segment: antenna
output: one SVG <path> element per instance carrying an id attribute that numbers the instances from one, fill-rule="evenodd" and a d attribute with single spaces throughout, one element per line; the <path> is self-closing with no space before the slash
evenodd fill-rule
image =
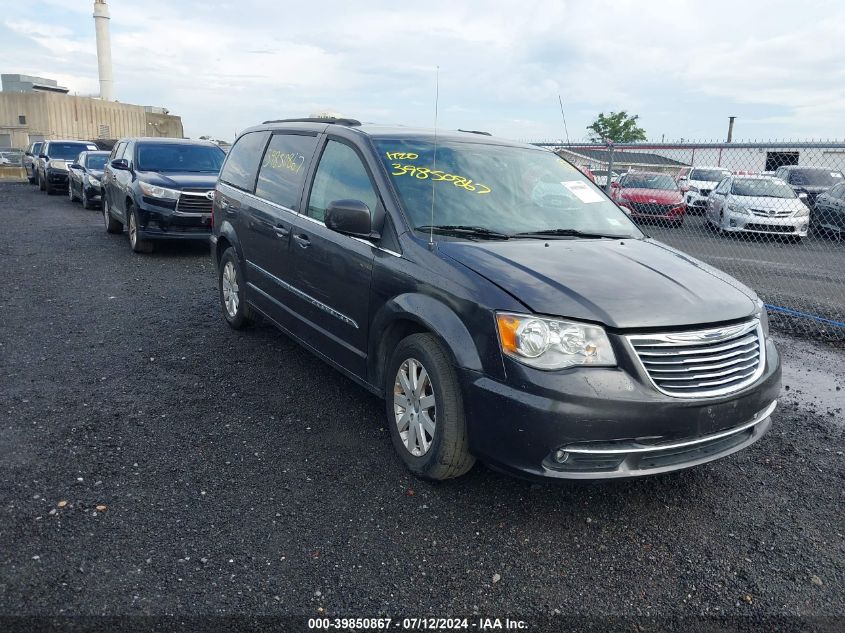
<path id="1" fill-rule="evenodd" d="M 434 145 L 433 164 L 432 171 L 436 171 L 437 141 L 438 114 L 439 104 L 439 64 L 436 68 L 436 88 L 435 105 L 434 128 Z M 430 234 L 429 247 L 433 248 L 434 221 L 435 199 L 435 193 L 436 189 L 434 185 L 434 180 L 431 180 L 431 192 L 432 196 L 431 203 L 430 226 Z"/>
<path id="2" fill-rule="evenodd" d="M 560 109 L 566 136 L 567 146 L 571 147 L 570 138 L 569 140 L 568 130 L 565 118 L 564 110 L 560 94 L 558 95 L 559 99 Z"/>

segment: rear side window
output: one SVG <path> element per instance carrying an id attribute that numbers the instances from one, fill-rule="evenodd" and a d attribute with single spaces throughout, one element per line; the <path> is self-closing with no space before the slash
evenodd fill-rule
<path id="1" fill-rule="evenodd" d="M 258 197 L 296 211 L 302 185 L 317 143 L 316 137 L 290 134 L 275 134 L 271 139 L 261 164 L 255 192 Z"/>
<path id="2" fill-rule="evenodd" d="M 378 198 L 365 167 L 358 155 L 352 148 L 342 143 L 330 140 L 326 146 L 316 173 L 308 205 L 308 215 L 320 221 L 324 220 L 327 206 L 334 201 L 344 199 L 358 200 L 366 203 L 372 214 L 378 203 Z"/>
<path id="3" fill-rule="evenodd" d="M 112 159 L 116 160 L 122 158 L 125 149 L 127 144 L 126 142 L 120 142 L 115 148 L 112 155 Z"/>
<path id="4" fill-rule="evenodd" d="M 267 132 L 253 132 L 241 136 L 230 150 L 220 175 L 220 180 L 241 190 L 252 192 L 259 164 L 268 134 Z"/>

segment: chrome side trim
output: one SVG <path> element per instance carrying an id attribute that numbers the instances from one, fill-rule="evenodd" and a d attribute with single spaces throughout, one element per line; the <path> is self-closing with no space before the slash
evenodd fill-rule
<path id="1" fill-rule="evenodd" d="M 697 438 L 693 440 L 648 446 L 633 443 L 623 448 L 593 449 L 586 447 L 582 448 L 577 445 L 562 447 L 562 450 L 572 453 L 594 455 L 612 455 L 636 453 L 650 453 L 687 447 L 718 440 L 739 433 L 756 425 L 770 416 L 777 406 L 777 400 L 774 400 L 764 409 L 756 413 L 751 420 L 738 426 L 725 431 Z"/>
<path id="2" fill-rule="evenodd" d="M 248 266 L 270 279 L 280 286 L 321 310 L 327 313 L 345 323 L 359 330 L 358 324 L 351 318 L 323 303 L 292 285 L 269 272 L 247 259 Z"/>

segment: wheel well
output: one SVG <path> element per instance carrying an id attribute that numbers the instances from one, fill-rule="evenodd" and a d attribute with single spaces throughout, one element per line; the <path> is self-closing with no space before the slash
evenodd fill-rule
<path id="1" fill-rule="evenodd" d="M 401 340 L 413 334 L 420 333 L 432 333 L 428 329 L 419 323 L 408 319 L 398 319 L 390 324 L 383 334 L 379 342 L 374 370 L 375 385 L 382 387 L 384 382 L 386 367 L 390 359 L 390 355 Z M 447 349 L 451 355 L 451 350 Z"/>
<path id="2" fill-rule="evenodd" d="M 232 246 L 231 242 L 227 238 L 223 236 L 219 236 L 217 241 L 216 248 L 215 257 L 217 262 L 219 263 L 223 253 Z"/>

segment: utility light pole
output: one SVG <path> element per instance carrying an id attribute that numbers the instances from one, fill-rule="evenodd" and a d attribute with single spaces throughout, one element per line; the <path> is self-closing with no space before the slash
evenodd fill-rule
<path id="1" fill-rule="evenodd" d="M 729 116 L 729 124 L 727 138 L 727 143 L 731 143 L 732 141 L 734 122 L 737 117 L 735 116 Z"/>

